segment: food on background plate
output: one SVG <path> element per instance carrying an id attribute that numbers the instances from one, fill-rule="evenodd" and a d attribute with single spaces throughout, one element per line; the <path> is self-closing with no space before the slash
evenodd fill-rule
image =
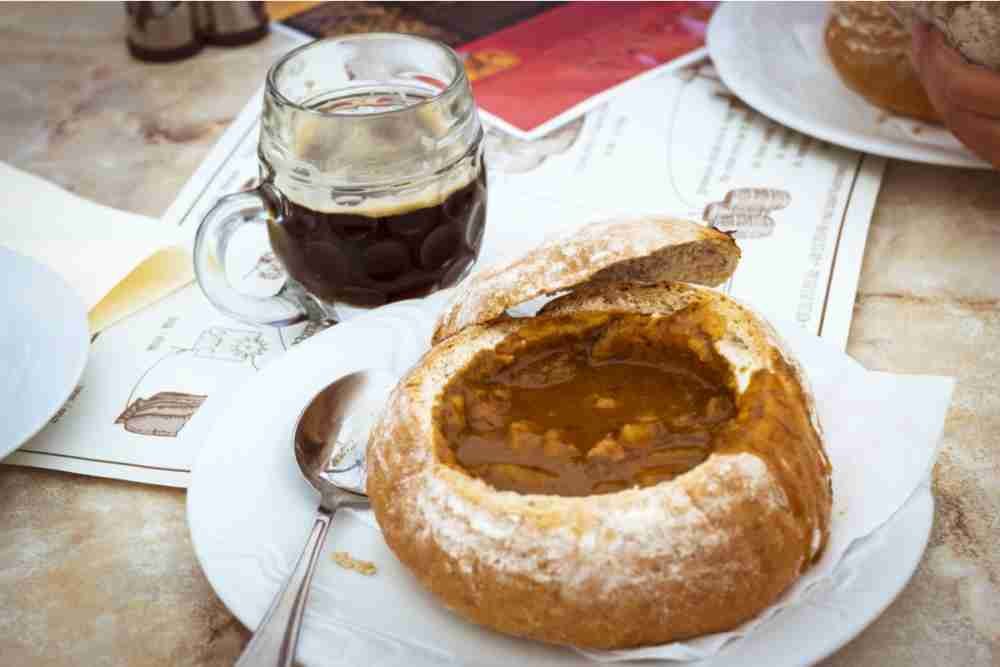
<path id="1" fill-rule="evenodd" d="M 993 1 L 946 1 L 888 2 L 890 8 L 905 26 L 910 30 L 914 21 L 921 20 L 932 24 L 943 33 L 948 43 L 971 62 L 1000 71 L 1000 3 Z"/>
<path id="2" fill-rule="evenodd" d="M 839 75 L 845 84 L 874 105 L 890 112 L 934 123 L 941 123 L 941 118 L 933 107 L 909 59 L 911 40 L 910 31 L 897 19 L 887 2 L 833 2 L 825 34 L 827 52 Z"/>
<path id="3" fill-rule="evenodd" d="M 385 539 L 396 555 L 443 604 L 469 620 L 504 633 L 559 644 L 608 649 L 658 644 L 731 629 L 767 608 L 820 557 L 828 539 L 832 496 L 830 469 L 809 390 L 796 363 L 764 320 L 719 292 L 692 283 L 721 285 L 734 271 L 740 252 L 730 236 L 669 217 L 591 223 L 571 236 L 549 242 L 509 265 L 482 270 L 461 286 L 438 324 L 434 346 L 399 383 L 369 441 L 368 494 Z M 533 317 L 509 318 L 505 310 L 545 294 L 563 293 Z"/>

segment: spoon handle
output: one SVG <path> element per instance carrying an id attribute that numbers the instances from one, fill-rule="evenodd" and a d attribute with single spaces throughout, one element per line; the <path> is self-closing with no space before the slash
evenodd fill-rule
<path id="1" fill-rule="evenodd" d="M 273 601 L 269 609 L 234 667 L 288 667 L 292 665 L 299 636 L 303 614 L 306 604 L 312 577 L 333 516 L 332 512 L 319 508 L 310 536 L 288 580 Z"/>

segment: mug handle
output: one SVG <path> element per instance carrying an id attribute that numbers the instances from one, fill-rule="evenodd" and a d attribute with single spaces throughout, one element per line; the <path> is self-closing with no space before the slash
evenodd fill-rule
<path id="1" fill-rule="evenodd" d="M 237 291 L 229 281 L 226 271 L 226 253 L 231 237 L 238 229 L 247 224 L 265 224 L 270 220 L 280 221 L 280 196 L 266 183 L 256 189 L 229 195 L 221 198 L 202 220 L 196 234 L 193 251 L 195 275 L 204 294 L 214 306 L 231 317 L 256 325 L 285 326 L 311 319 L 326 319 L 325 310 L 315 299 L 287 281 L 278 293 L 269 297 L 255 297 Z"/>

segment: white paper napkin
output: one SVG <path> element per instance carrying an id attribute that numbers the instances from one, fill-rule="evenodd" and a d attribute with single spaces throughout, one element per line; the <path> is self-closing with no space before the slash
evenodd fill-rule
<path id="1" fill-rule="evenodd" d="M 0 243 L 44 263 L 62 276 L 82 298 L 88 310 L 91 331 L 95 333 L 186 284 L 193 279 L 191 259 L 178 230 L 157 220 L 103 206 L 77 196 L 47 181 L 0 162 L 0 180 L 5 184 L 3 212 L 0 216 Z"/>

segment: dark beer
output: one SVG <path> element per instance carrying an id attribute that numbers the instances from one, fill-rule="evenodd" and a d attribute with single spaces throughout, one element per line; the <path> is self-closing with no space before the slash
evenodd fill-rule
<path id="1" fill-rule="evenodd" d="M 437 289 L 452 285 L 462 277 L 478 255 L 484 230 L 486 206 L 485 169 L 480 161 L 480 168 L 472 180 L 439 198 L 420 196 L 367 210 L 352 211 L 345 206 L 326 211 L 314 210 L 286 198 L 281 221 L 267 224 L 271 245 L 291 277 L 311 293 L 327 302 L 369 307 L 425 295 Z"/>
<path id="2" fill-rule="evenodd" d="M 461 58 L 446 46 L 417 36 L 367 33 L 320 40 L 293 50 L 269 70 L 264 92 L 258 148 L 261 182 L 257 187 L 224 197 L 206 214 L 195 237 L 194 269 L 206 297 L 224 313 L 246 321 L 280 327 L 305 320 L 324 324 L 354 315 L 346 306 L 371 307 L 424 295 L 459 282 L 478 256 L 485 227 L 487 181 L 483 165 L 484 135 Z M 226 265 L 232 237 L 243 225 L 255 225 L 266 219 L 270 248 L 287 273 L 285 288 L 270 297 L 250 296 L 232 283 Z"/>

